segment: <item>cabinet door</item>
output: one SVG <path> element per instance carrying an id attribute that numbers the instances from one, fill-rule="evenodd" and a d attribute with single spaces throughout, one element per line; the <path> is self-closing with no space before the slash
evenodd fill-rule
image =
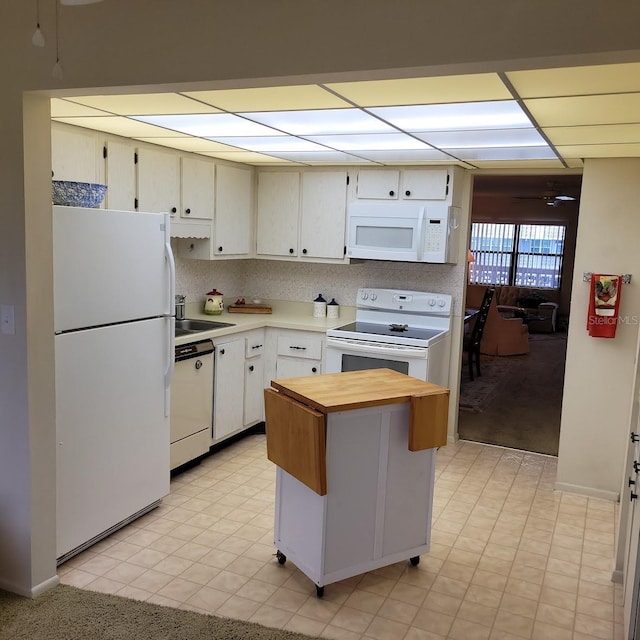
<path id="1" fill-rule="evenodd" d="M 105 169 L 106 183 L 108 187 L 106 195 L 106 208 L 116 210 L 135 211 L 135 147 L 130 143 L 112 139 L 105 141 Z"/>
<path id="2" fill-rule="evenodd" d="M 214 199 L 214 165 L 211 161 L 188 157 L 183 157 L 181 161 L 181 202 L 180 217 L 187 219 L 204 219 L 209 220 L 213 219 Z"/>
<path id="3" fill-rule="evenodd" d="M 435 200 L 443 200 L 447 198 L 448 192 L 448 181 L 449 177 L 447 169 L 428 169 L 424 170 L 407 170 L 402 172 L 401 198 L 406 199 Z"/>
<path id="4" fill-rule="evenodd" d="M 53 180 L 88 182 L 95 183 L 100 181 L 98 169 L 98 159 L 102 160 L 102 149 L 98 150 L 98 140 L 96 132 L 70 126 L 66 127 L 58 126 L 54 124 L 51 129 L 52 160 Z"/>
<path id="5" fill-rule="evenodd" d="M 244 399 L 245 341 L 243 337 L 222 342 L 214 341 L 216 349 L 215 355 L 214 406 L 213 437 L 214 441 L 218 441 L 242 429 L 243 425 Z"/>
<path id="6" fill-rule="evenodd" d="M 163 151 L 142 148 L 137 151 L 138 210 L 147 212 L 176 214 L 179 210 L 180 200 L 180 159 L 178 155 Z"/>
<path id="7" fill-rule="evenodd" d="M 398 199 L 399 181 L 399 171 L 381 170 L 363 170 L 358 172 L 357 185 L 357 197 L 360 199 L 379 199 L 394 200 Z"/>
<path id="8" fill-rule="evenodd" d="M 273 173 L 264 172 L 258 175 L 257 222 L 257 254 L 264 255 L 297 256 L 297 252 L 300 176 L 299 172 Z"/>
<path id="9" fill-rule="evenodd" d="M 247 359 L 245 366 L 245 386 L 244 409 L 244 426 L 250 426 L 264 420 L 264 363 L 262 357 Z"/>
<path id="10" fill-rule="evenodd" d="M 315 375 L 321 373 L 321 362 L 319 361 L 279 357 L 276 361 L 276 378 L 285 378 Z"/>
<path id="11" fill-rule="evenodd" d="M 302 173 L 301 229 L 301 248 L 300 255 L 304 257 L 335 258 L 340 259 L 344 258 L 346 207 L 347 171 Z"/>
<path id="12" fill-rule="evenodd" d="M 216 168 L 215 210 L 215 221 L 213 243 L 213 255 L 246 255 L 251 252 L 253 208 L 253 171 L 241 169 L 218 164 Z"/>

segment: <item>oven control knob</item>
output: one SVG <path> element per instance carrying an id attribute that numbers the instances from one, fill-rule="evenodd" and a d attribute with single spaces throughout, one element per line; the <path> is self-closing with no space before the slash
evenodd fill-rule
<path id="1" fill-rule="evenodd" d="M 428 301 L 429 306 L 434 307 L 436 303 L 436 300 L 432 298 L 431 297 Z"/>
<path id="2" fill-rule="evenodd" d="M 445 305 L 445 300 L 443 299 L 439 299 L 438 302 L 438 306 L 440 307 L 444 307 Z"/>
<path id="3" fill-rule="evenodd" d="M 370 295 L 366 292 L 363 292 L 361 297 L 362 297 L 363 300 L 367 300 L 369 296 Z"/>
<path id="4" fill-rule="evenodd" d="M 377 299 L 377 294 L 373 293 L 371 295 L 371 300 L 374 301 Z"/>

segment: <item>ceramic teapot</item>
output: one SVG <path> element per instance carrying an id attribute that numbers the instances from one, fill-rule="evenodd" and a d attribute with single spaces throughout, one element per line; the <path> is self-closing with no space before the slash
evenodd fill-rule
<path id="1" fill-rule="evenodd" d="M 214 289 L 206 294 L 204 309 L 205 314 L 213 315 L 217 315 L 221 314 L 224 308 L 223 299 L 223 294 L 219 292 L 214 288 Z"/>

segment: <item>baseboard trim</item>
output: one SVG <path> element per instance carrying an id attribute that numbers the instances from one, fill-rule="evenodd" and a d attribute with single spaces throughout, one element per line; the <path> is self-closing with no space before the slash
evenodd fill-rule
<path id="1" fill-rule="evenodd" d="M 606 500 L 614 502 L 619 502 L 620 498 L 619 492 L 607 491 L 584 486 L 561 482 L 555 482 L 555 489 L 558 490 L 587 496 Z"/>
<path id="2" fill-rule="evenodd" d="M 0 579 L 0 589 L 25 597 L 33 599 L 59 584 L 60 580 L 58 575 L 55 575 L 29 589 L 12 582 Z"/>

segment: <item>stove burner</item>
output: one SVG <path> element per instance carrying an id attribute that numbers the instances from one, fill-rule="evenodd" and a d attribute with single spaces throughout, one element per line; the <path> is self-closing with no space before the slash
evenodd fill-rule
<path id="1" fill-rule="evenodd" d="M 393 324 L 393 323 L 389 325 L 390 330 L 394 332 L 403 332 L 408 331 L 408 325 L 406 324 Z"/>

